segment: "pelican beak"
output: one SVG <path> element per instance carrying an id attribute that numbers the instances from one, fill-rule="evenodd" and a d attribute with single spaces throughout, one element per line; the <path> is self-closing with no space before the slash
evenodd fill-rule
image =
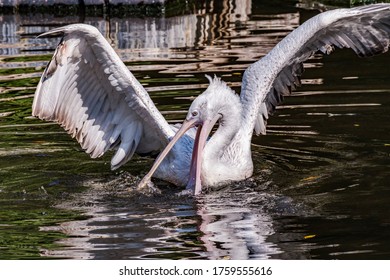
<path id="1" fill-rule="evenodd" d="M 142 180 L 142 182 L 149 181 L 152 176 L 158 167 L 179 139 L 191 128 L 198 125 L 198 128 L 195 140 L 192 157 L 191 164 L 189 181 L 187 185 L 187 189 L 194 189 L 194 194 L 196 195 L 200 193 L 202 188 L 201 181 L 201 171 L 202 153 L 207 139 L 214 125 L 220 117 L 220 115 L 218 115 L 211 120 L 207 120 L 202 122 L 196 119 L 185 120 L 180 128 L 175 135 L 171 140 L 166 147 L 159 155 L 153 165 L 151 169 L 148 173 Z"/>
<path id="2" fill-rule="evenodd" d="M 204 122 L 199 125 L 195 139 L 191 163 L 189 183 L 187 185 L 187 189 L 194 189 L 194 195 L 198 195 L 202 190 L 201 177 L 201 167 L 203 151 L 205 145 L 208 137 L 210 135 L 211 131 L 215 124 L 220 118 L 222 116 L 218 115 L 213 118 L 214 119 L 209 120 L 205 120 Z"/>

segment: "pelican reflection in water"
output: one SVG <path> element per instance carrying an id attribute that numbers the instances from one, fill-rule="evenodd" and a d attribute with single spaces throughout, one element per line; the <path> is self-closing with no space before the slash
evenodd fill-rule
<path id="1" fill-rule="evenodd" d="M 247 68 L 243 76 L 240 96 L 218 77 L 208 77 L 210 86 L 194 100 L 180 129 L 169 125 L 152 101 L 146 91 L 129 70 L 97 29 L 89 25 L 75 24 L 54 29 L 40 36 L 61 35 L 62 39 L 43 74 L 37 87 L 33 104 L 33 115 L 45 120 L 56 121 L 81 144 L 82 148 L 93 158 L 99 157 L 112 148 L 116 150 L 111 162 L 112 170 L 122 166 L 136 154 L 160 153 L 152 168 L 139 184 L 140 189 L 153 189 L 152 176 L 186 188 L 188 193 L 199 194 L 203 187 L 213 187 L 252 177 L 251 139 L 253 134 L 265 134 L 267 121 L 277 105 L 299 85 L 304 62 L 318 51 L 329 55 L 335 48 L 351 48 L 358 56 L 365 57 L 388 51 L 390 32 L 390 4 L 375 4 L 355 8 L 331 10 L 320 14 L 305 22 L 282 40 L 264 57 Z M 212 129 L 218 122 L 218 127 L 210 138 Z"/>

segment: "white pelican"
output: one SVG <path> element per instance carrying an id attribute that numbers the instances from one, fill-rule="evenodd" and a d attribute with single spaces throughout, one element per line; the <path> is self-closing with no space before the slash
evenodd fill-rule
<path id="1" fill-rule="evenodd" d="M 144 88 L 136 79 L 96 28 L 83 24 L 75 24 L 53 29 L 40 36 L 59 35 L 63 36 L 37 87 L 31 113 L 42 119 L 57 122 L 80 143 L 82 148 L 94 158 L 102 156 L 108 149 L 117 149 L 110 166 L 115 169 L 126 163 L 136 153 L 144 154 L 154 151 L 162 151 L 151 170 L 140 183 L 139 187 L 152 187 L 151 175 L 180 186 L 187 186 L 188 191 L 198 195 L 203 187 L 210 187 L 246 179 L 252 175 L 251 142 L 253 131 L 257 134 L 265 134 L 267 119 L 286 94 L 300 84 L 299 78 L 303 71 L 303 62 L 318 51 L 328 54 L 335 48 L 351 48 L 361 57 L 383 53 L 388 50 L 390 33 L 390 4 L 376 4 L 354 8 L 332 10 L 317 15 L 304 23 L 279 42 L 270 53 L 249 67 L 243 75 L 241 94 L 238 95 L 217 77 L 211 78 L 209 87 L 194 100 L 180 129 L 170 126 L 157 109 Z M 208 139 L 211 130 L 218 121 L 219 126 L 213 135 Z M 196 127 L 196 133 L 185 133 L 190 127 Z"/>

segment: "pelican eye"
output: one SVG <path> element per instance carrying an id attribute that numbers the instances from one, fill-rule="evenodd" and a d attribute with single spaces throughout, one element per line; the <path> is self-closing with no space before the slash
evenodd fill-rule
<path id="1" fill-rule="evenodd" d="M 198 115 L 198 111 L 192 111 L 192 113 L 191 113 L 193 117 L 196 117 Z"/>

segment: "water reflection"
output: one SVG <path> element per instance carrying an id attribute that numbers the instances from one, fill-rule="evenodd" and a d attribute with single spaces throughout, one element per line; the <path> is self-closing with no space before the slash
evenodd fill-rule
<path id="1" fill-rule="evenodd" d="M 265 210 L 263 205 L 271 201 L 270 197 L 265 194 L 260 194 L 246 189 L 246 193 L 241 191 L 226 192 L 204 196 L 202 208 L 197 211 L 202 220 L 200 231 L 204 234 L 201 238 L 208 254 L 208 258 L 215 259 L 223 258 L 244 260 L 247 259 L 266 259 L 270 258 L 274 255 L 281 252 L 277 244 L 267 241 L 270 236 L 275 233 L 273 226 L 273 220 L 269 213 Z M 253 203 L 252 199 L 257 199 L 256 203 Z"/>
<path id="2" fill-rule="evenodd" d="M 65 209 L 80 210 L 91 218 L 63 223 L 59 226 L 41 227 L 41 231 L 61 231 L 69 237 L 59 242 L 64 248 L 60 250 L 48 250 L 41 252 L 44 256 L 85 259 L 125 259 L 129 258 L 144 259 L 267 259 L 275 258 L 302 259 L 310 258 L 309 250 L 314 247 L 305 241 L 306 231 L 304 225 L 294 225 L 296 216 L 312 216 L 319 215 L 306 205 L 288 197 L 276 194 L 272 190 L 272 182 L 268 180 L 261 183 L 251 180 L 210 193 L 205 194 L 195 199 L 190 197 L 179 197 L 175 194 L 177 190 L 167 190 L 163 197 L 131 197 L 124 188 L 118 187 L 129 174 L 122 174 L 121 178 L 103 183 L 94 181 L 86 183 L 91 186 L 89 190 L 58 206 Z M 284 223 L 291 227 L 287 232 L 282 231 Z"/>
<path id="3" fill-rule="evenodd" d="M 281 200 L 263 192 L 259 193 L 250 187 L 240 187 L 207 194 L 195 200 L 191 198 L 180 198 L 173 194 L 163 198 L 154 198 L 142 197 L 136 200 L 132 198 L 125 198 L 126 192 L 115 198 L 103 195 L 103 199 L 90 197 L 97 195 L 96 190 L 90 191 L 89 195 L 72 201 L 72 208 L 81 209 L 92 218 L 85 220 L 62 223 L 60 227 L 46 227 L 41 230 L 58 230 L 65 233 L 70 237 L 60 243 L 66 247 L 62 250 L 45 252 L 45 256 L 58 256 L 68 258 L 106 259 L 111 258 L 149 258 L 231 259 L 266 259 L 282 252 L 276 243 L 266 240 L 274 233 L 272 211 L 276 211 L 275 204 L 282 205 Z M 92 202 L 94 206 L 85 206 L 85 201 Z M 69 204 L 61 206 L 69 209 Z M 99 195 L 105 192 L 100 189 Z M 102 185 L 103 189 L 108 186 Z"/>
<path id="4" fill-rule="evenodd" d="M 41 122 L 30 117 L 32 97 L 39 77 L 58 42 L 58 38 L 34 38 L 38 34 L 55 26 L 83 21 L 98 27 L 136 76 L 147 88 L 158 107 L 170 122 L 181 121 L 192 99 L 208 85 L 203 73 L 219 75 L 236 89 L 240 86 L 242 71 L 251 63 L 268 52 L 278 41 L 314 12 L 284 4 L 271 6 L 267 1 L 204 1 L 189 13 L 180 16 L 155 18 L 104 18 L 84 16 L 56 17 L 49 15 L 1 15 L 0 24 L 0 196 L 10 196 L 15 206 L 12 215 L 4 215 L 3 224 L 24 222 L 24 208 L 18 206 L 21 200 L 42 212 L 50 212 L 50 206 L 42 210 L 41 205 L 53 204 L 64 213 L 83 213 L 77 218 L 60 214 L 49 223 L 43 214 L 37 218 L 40 231 L 31 229 L 29 235 L 33 237 L 56 231 L 67 235 L 56 243 L 65 247 L 52 249 L 52 244 L 39 249 L 39 254 L 44 257 L 111 259 L 144 258 L 261 259 L 272 258 L 295 259 L 320 258 L 385 258 L 389 256 L 390 215 L 388 208 L 389 153 L 388 112 L 390 104 L 388 97 L 388 56 L 363 61 L 348 52 L 337 52 L 326 58 L 317 56 L 307 62 L 302 88 L 279 108 L 270 122 L 268 136 L 253 138 L 253 156 L 256 168 L 253 179 L 212 193 L 207 193 L 196 199 L 175 197 L 177 190 L 167 186 L 162 198 L 132 197 L 123 189 L 150 168 L 151 160 L 137 157 L 120 172 L 113 174 L 107 165 L 108 159 L 93 161 L 56 125 Z M 0 233 L 15 237 L 15 232 L 4 233 L 0 228 Z"/>

